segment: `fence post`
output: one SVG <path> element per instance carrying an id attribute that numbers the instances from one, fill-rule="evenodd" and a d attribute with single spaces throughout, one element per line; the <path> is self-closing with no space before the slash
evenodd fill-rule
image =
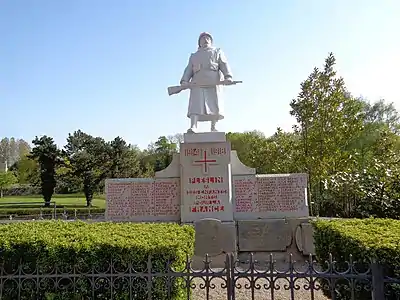
<path id="1" fill-rule="evenodd" d="M 384 276 L 383 267 L 374 260 L 373 261 L 371 265 L 372 279 L 372 300 L 384 300 L 385 298 Z"/>

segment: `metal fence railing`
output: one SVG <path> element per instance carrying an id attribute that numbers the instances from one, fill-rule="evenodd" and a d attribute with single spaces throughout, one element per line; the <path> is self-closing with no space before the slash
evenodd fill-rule
<path id="1" fill-rule="evenodd" d="M 159 300 L 166 299 L 222 300 L 249 299 L 255 300 L 268 299 L 274 300 L 283 299 L 297 300 L 316 299 L 340 299 L 369 300 L 400 299 L 400 277 L 393 275 L 395 270 L 386 270 L 384 266 L 373 262 L 361 264 L 352 261 L 339 263 L 330 258 L 325 267 L 316 263 L 311 259 L 298 263 L 291 260 L 279 265 L 271 255 L 269 261 L 255 261 L 252 254 L 247 261 L 239 261 L 232 255 L 226 255 L 224 268 L 214 269 L 208 256 L 205 257 L 202 269 L 193 269 L 189 257 L 184 268 L 177 270 L 168 265 L 161 266 L 150 258 L 140 266 L 134 262 L 109 261 L 97 267 L 84 265 L 44 267 L 40 265 L 3 264 L 0 269 L 0 299 L 155 299 Z"/>

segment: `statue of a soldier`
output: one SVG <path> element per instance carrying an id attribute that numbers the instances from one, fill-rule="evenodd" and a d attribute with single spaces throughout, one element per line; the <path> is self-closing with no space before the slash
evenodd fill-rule
<path id="1" fill-rule="evenodd" d="M 192 121 L 187 133 L 193 133 L 197 126 L 197 122 L 211 121 L 211 131 L 217 131 L 216 127 L 216 123 L 224 118 L 223 107 L 223 102 L 221 98 L 221 89 L 222 85 L 227 85 L 237 83 L 232 81 L 232 74 L 225 56 L 221 49 L 213 47 L 213 39 L 210 34 L 205 32 L 200 34 L 198 41 L 198 50 L 190 55 L 188 64 L 184 71 L 180 83 L 183 88 L 190 87 L 190 94 L 187 117 Z"/>

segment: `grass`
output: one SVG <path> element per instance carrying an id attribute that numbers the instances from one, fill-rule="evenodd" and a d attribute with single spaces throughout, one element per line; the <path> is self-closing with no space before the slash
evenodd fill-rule
<path id="1" fill-rule="evenodd" d="M 39 212 L 42 207 L 43 209 L 44 201 L 41 195 L 32 195 L 28 196 L 7 196 L 0 199 L 0 214 L 28 214 L 32 213 L 33 214 Z M 69 210 L 79 209 L 80 210 L 87 210 L 85 196 L 82 194 L 62 194 L 57 195 L 53 195 L 50 209 L 54 209 L 54 201 L 58 210 L 64 211 L 64 209 Z M 105 196 L 97 194 L 93 196 L 92 205 L 91 209 L 105 209 Z"/>

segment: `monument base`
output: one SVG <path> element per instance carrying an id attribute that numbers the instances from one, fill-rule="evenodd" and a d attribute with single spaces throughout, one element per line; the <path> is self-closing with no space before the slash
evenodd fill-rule
<path id="1" fill-rule="evenodd" d="M 218 142 L 226 142 L 226 136 L 225 132 L 202 132 L 198 133 L 184 133 L 184 143 L 199 143 Z"/>
<path id="2" fill-rule="evenodd" d="M 232 254 L 236 255 L 237 250 L 236 231 L 236 227 L 235 222 L 221 222 L 220 220 L 208 218 L 197 221 L 194 223 L 195 229 L 195 248 L 192 267 L 198 269 L 203 267 L 206 254 L 212 262 L 210 267 L 217 268 L 222 268 L 225 266 L 226 254 Z"/>

